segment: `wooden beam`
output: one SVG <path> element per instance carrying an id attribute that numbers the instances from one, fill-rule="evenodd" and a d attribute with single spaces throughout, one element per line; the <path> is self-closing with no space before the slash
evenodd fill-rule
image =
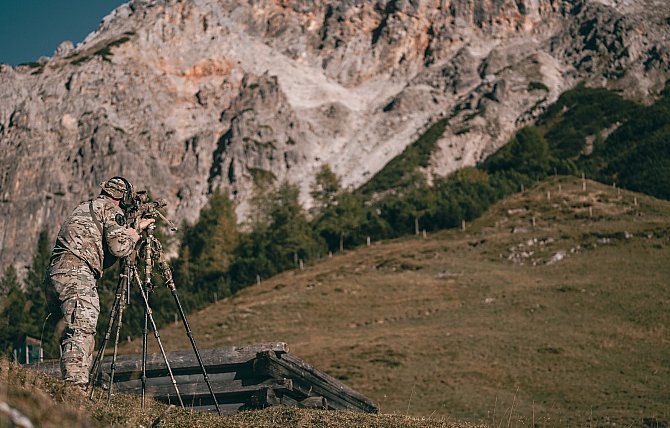
<path id="1" fill-rule="evenodd" d="M 376 413 L 378 409 L 375 403 L 332 377 L 318 370 L 301 360 L 289 354 L 283 354 L 277 355 L 271 352 L 259 352 L 253 367 L 256 375 L 266 375 L 278 379 L 286 378 L 294 380 L 294 386 L 309 388 L 313 395 L 319 395 L 327 398 L 329 407 L 337 408 L 338 403 L 343 409 Z"/>
<path id="2" fill-rule="evenodd" d="M 217 397 L 236 396 L 250 396 L 259 391 L 269 389 L 275 390 L 290 391 L 292 388 L 292 381 L 288 379 L 282 380 L 271 379 L 254 384 L 247 384 L 243 380 L 223 381 L 209 381 Z M 178 383 L 178 387 L 185 404 L 192 400 L 205 399 L 209 400 L 212 397 L 205 381 L 193 383 Z M 148 385 L 146 392 L 148 396 L 160 401 L 164 401 L 169 397 L 176 398 L 173 386 L 170 382 L 170 384 Z M 115 384 L 115 392 L 139 395 L 141 394 L 141 385 L 125 383 Z"/>

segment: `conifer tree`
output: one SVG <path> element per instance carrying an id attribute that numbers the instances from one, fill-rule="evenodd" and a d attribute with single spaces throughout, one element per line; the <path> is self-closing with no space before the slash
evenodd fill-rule
<path id="1" fill-rule="evenodd" d="M 26 297 L 20 286 L 15 268 L 11 265 L 5 269 L 3 276 L 0 280 L 0 353 L 7 355 L 11 355 L 15 345 L 19 338 L 22 332 L 26 327 L 27 315 L 25 311 L 26 301 Z"/>
<path id="2" fill-rule="evenodd" d="M 39 338 L 41 332 L 42 324 L 49 314 L 45 292 L 45 275 L 49 263 L 51 248 L 47 230 L 42 230 L 39 235 L 35 253 L 29 270 L 25 280 L 25 291 L 29 306 L 28 314 L 30 319 L 30 329 L 26 333 Z"/>
<path id="3" fill-rule="evenodd" d="M 324 249 L 321 241 L 314 232 L 306 217 L 305 213 L 299 201 L 299 190 L 297 186 L 285 181 L 279 188 L 272 199 L 270 212 L 269 243 L 271 250 L 271 258 L 278 272 L 295 266 L 296 259 L 308 260 L 316 257 L 320 250 Z"/>
<path id="4" fill-rule="evenodd" d="M 323 164 L 320 169 L 315 178 L 315 182 L 312 184 L 310 194 L 314 200 L 316 207 L 320 213 L 322 212 L 334 204 L 337 196 L 341 190 L 341 183 L 340 179 L 332 170 L 328 164 Z"/>

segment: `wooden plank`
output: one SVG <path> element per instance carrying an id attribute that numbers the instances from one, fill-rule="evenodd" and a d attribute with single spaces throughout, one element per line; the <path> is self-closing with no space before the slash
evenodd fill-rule
<path id="1" fill-rule="evenodd" d="M 267 352 L 284 353 L 288 352 L 288 346 L 282 342 L 262 344 L 235 347 L 227 347 L 199 350 L 203 362 L 208 372 L 214 372 L 218 370 L 224 370 L 231 365 L 247 363 L 254 360 L 258 352 Z M 200 370 L 199 365 L 193 350 L 166 353 L 170 365 L 174 372 Z M 115 373 L 119 375 L 141 372 L 142 364 L 141 355 L 125 355 L 117 357 Z M 147 372 L 157 372 L 162 373 L 166 368 L 162 355 L 158 353 L 148 354 L 146 364 Z M 107 357 L 103 359 L 103 372 L 110 372 L 111 358 Z"/>
<path id="2" fill-rule="evenodd" d="M 322 409 L 328 409 L 328 403 L 326 397 L 316 396 L 312 396 L 314 397 L 309 397 L 299 402 L 299 407 L 303 408 Z"/>
<path id="3" fill-rule="evenodd" d="M 208 373 L 231 371 L 235 371 L 239 369 L 236 365 L 246 364 L 253 361 L 258 353 L 270 351 L 280 353 L 288 353 L 288 344 L 281 342 L 270 343 L 199 350 L 204 364 Z M 188 351 L 167 352 L 168 361 L 175 374 L 196 374 L 201 373 L 200 367 L 193 351 Z M 115 373 L 115 379 L 126 380 L 133 377 L 137 378 L 141 375 L 142 360 L 141 355 L 124 355 L 117 357 Z M 168 375 L 165 363 L 160 353 L 147 355 L 147 377 L 153 377 Z M 61 377 L 59 360 L 46 360 L 46 361 L 26 366 L 56 377 Z M 111 369 L 111 356 L 105 356 L 102 369 L 103 373 L 109 373 Z"/>
<path id="4" fill-rule="evenodd" d="M 254 384 L 261 383 L 269 378 L 266 376 L 256 376 L 249 370 L 244 372 L 227 372 L 207 374 L 211 382 L 217 381 L 218 382 L 226 381 L 231 382 L 238 381 L 247 384 Z M 178 385 L 193 383 L 204 383 L 204 379 L 201 373 L 189 375 L 176 375 L 175 379 Z M 141 388 L 141 379 L 135 378 L 121 381 L 117 379 L 114 389 L 115 391 L 119 388 L 123 388 L 130 389 L 136 387 Z M 173 385 L 169 376 L 147 378 L 147 386 L 169 385 Z"/>
<path id="5" fill-rule="evenodd" d="M 376 404 L 363 395 L 343 384 L 334 378 L 318 370 L 296 357 L 289 354 L 277 355 L 271 352 L 260 352 L 257 359 L 254 363 L 254 372 L 258 375 L 267 375 L 277 379 L 286 378 L 294 380 L 294 386 L 306 387 L 313 391 L 313 395 L 320 395 L 327 398 L 329 407 L 336 408 L 337 404 L 349 410 L 377 413 L 378 409 Z"/>
<path id="6" fill-rule="evenodd" d="M 253 384 L 248 384 L 241 380 L 221 380 L 209 381 L 216 396 L 224 398 L 232 395 L 239 396 L 250 395 L 264 389 L 292 390 L 292 380 L 281 380 L 271 379 Z M 181 395 L 185 403 L 191 400 L 203 398 L 209 399 L 211 396 L 209 389 L 204 381 L 190 383 L 178 383 L 178 387 Z M 160 401 L 165 398 L 176 396 L 174 388 L 171 383 L 165 383 L 161 384 L 147 385 L 147 395 L 152 397 Z M 115 386 L 115 391 L 121 393 L 141 395 L 141 384 L 121 383 Z"/>

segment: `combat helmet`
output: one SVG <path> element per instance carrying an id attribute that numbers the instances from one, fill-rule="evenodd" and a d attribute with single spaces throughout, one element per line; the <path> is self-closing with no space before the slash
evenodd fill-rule
<path id="1" fill-rule="evenodd" d="M 133 187 L 129 181 L 123 177 L 115 176 L 99 184 L 102 189 L 101 193 L 105 194 L 114 199 L 120 201 L 120 205 L 127 207 L 132 204 L 133 192 Z"/>

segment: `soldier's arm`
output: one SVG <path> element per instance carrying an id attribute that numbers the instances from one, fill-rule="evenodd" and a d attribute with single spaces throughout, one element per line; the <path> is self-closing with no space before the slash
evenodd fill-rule
<path id="1" fill-rule="evenodd" d="M 104 225 L 104 238 L 111 254 L 117 257 L 125 257 L 129 255 L 139 239 L 139 234 L 135 229 L 129 228 L 125 225 L 125 219 L 122 215 L 110 218 Z"/>

